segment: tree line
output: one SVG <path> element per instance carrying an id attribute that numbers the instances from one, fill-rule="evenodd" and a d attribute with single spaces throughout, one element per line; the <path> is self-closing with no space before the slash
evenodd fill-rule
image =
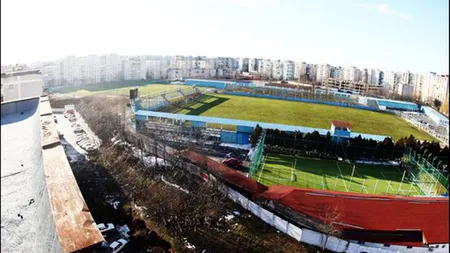
<path id="1" fill-rule="evenodd" d="M 282 148 L 321 153 L 331 156 L 337 156 L 353 160 L 358 159 L 394 160 L 400 158 L 404 155 L 405 147 L 419 154 L 427 153 L 425 155 L 431 154 L 431 160 L 436 157 L 434 165 L 437 165 L 438 161 L 442 161 L 441 166 L 448 164 L 446 157 L 450 154 L 448 146 L 441 148 L 438 142 L 420 141 L 412 135 L 400 139 L 395 142 L 390 138 L 386 137 L 383 141 L 376 141 L 372 139 L 365 139 L 360 135 L 353 138 L 349 138 L 345 143 L 335 143 L 330 132 L 325 135 L 320 135 L 317 130 L 311 133 L 293 132 L 287 132 L 276 129 L 266 129 L 265 145 Z M 257 126 L 251 136 L 251 143 L 254 145 L 256 137 L 260 131 Z"/>

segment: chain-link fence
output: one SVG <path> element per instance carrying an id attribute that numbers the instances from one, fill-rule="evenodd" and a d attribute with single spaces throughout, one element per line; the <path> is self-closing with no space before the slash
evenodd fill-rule
<path id="1" fill-rule="evenodd" d="M 263 130 L 260 137 L 258 141 L 254 152 L 251 158 L 250 165 L 249 173 L 250 177 L 253 177 L 257 171 L 261 169 L 263 162 L 264 143 L 265 141 L 266 132 L 267 131 Z"/>
<path id="2" fill-rule="evenodd" d="M 303 99 L 307 102 L 323 103 L 328 102 L 337 103 L 336 105 L 348 106 L 349 107 L 353 105 L 357 106 L 361 104 L 358 103 L 358 98 L 350 95 L 346 96 L 337 94 L 323 90 L 314 90 L 297 89 L 282 87 L 264 86 L 266 87 L 247 87 L 239 85 L 233 84 L 226 84 L 224 90 L 225 92 L 229 92 L 238 94 L 256 97 L 265 97 L 299 101 Z M 373 109 L 378 109 L 374 107 Z"/>
<path id="3" fill-rule="evenodd" d="M 448 194 L 449 182 L 449 175 L 447 171 L 444 176 L 444 174 L 433 166 L 433 164 L 429 162 L 431 156 L 428 157 L 406 148 L 405 157 L 409 163 L 412 167 L 409 172 L 412 181 L 421 189 L 422 193 L 428 196 L 437 196 L 445 194 Z"/>

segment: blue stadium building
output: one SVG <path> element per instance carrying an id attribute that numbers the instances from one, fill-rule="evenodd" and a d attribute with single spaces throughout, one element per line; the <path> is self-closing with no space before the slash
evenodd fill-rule
<path id="1" fill-rule="evenodd" d="M 449 124 L 449 119 L 437 111 L 432 108 L 428 106 L 422 106 L 422 110 L 424 114 L 434 121 L 435 123 L 441 126 L 447 127 Z"/>
<path id="2" fill-rule="evenodd" d="M 238 81 L 218 80 L 214 80 L 194 79 L 186 79 L 184 82 L 185 85 L 195 85 L 201 87 L 207 87 L 219 89 L 224 89 L 227 84 L 232 85 L 236 85 L 248 87 L 253 87 L 254 83 L 251 81 Z"/>

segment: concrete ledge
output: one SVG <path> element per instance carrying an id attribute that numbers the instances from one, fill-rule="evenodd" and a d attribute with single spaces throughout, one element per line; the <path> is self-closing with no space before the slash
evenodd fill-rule
<path id="1" fill-rule="evenodd" d="M 57 231 L 63 252 L 74 252 L 89 247 L 105 240 L 98 229 L 81 193 L 66 157 L 62 146 L 58 145 L 53 147 L 43 150 L 44 166 L 47 186 L 52 210 L 55 221 Z"/>
<path id="2" fill-rule="evenodd" d="M 41 100 L 40 98 L 41 102 L 45 102 L 50 100 L 49 99 L 48 96 L 41 96 Z"/>
<path id="3" fill-rule="evenodd" d="M 60 144 L 60 140 L 58 134 L 55 123 L 54 124 L 52 114 L 44 116 L 41 116 L 41 133 L 42 149 L 46 149 L 51 146 Z"/>
<path id="4" fill-rule="evenodd" d="M 40 105 L 41 111 L 41 138 L 43 150 L 43 160 L 47 187 L 52 211 L 56 226 L 57 232 L 63 252 L 75 252 L 104 241 L 104 239 L 97 226 L 85 202 L 66 156 L 64 149 L 61 144 L 49 101 L 41 101 Z"/>
<path id="5" fill-rule="evenodd" d="M 48 100 L 46 101 L 42 101 L 41 99 L 39 110 L 40 110 L 40 114 L 41 116 L 45 115 L 49 115 L 52 114 L 52 110 L 50 104 Z"/>

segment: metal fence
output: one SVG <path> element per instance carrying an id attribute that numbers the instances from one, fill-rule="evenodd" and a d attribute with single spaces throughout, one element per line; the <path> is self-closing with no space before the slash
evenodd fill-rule
<path id="1" fill-rule="evenodd" d="M 263 158 L 264 144 L 266 135 L 266 131 L 264 130 L 263 130 L 257 144 L 254 152 L 251 158 L 250 165 L 249 173 L 250 177 L 253 177 L 258 170 L 262 168 L 261 167 L 263 163 Z"/>
<path id="2" fill-rule="evenodd" d="M 423 194 L 430 196 L 437 196 L 445 194 L 448 194 L 449 182 L 449 175 L 447 171 L 446 176 L 433 166 L 433 164 L 428 161 L 432 156 L 427 157 L 414 151 L 410 149 L 406 148 L 405 155 L 408 161 L 413 167 L 409 174 L 413 182 L 419 187 Z M 439 168 L 440 161 L 438 165 Z"/>
<path id="3" fill-rule="evenodd" d="M 244 96 L 275 99 L 311 103 L 312 103 L 354 108 L 375 111 L 379 110 L 377 107 L 364 105 L 359 104 L 357 98 L 353 96 L 342 96 L 333 92 L 329 92 L 320 90 L 313 91 L 309 90 L 296 89 L 280 87 L 245 87 L 237 85 L 226 85 L 224 89 L 224 94 Z"/>

